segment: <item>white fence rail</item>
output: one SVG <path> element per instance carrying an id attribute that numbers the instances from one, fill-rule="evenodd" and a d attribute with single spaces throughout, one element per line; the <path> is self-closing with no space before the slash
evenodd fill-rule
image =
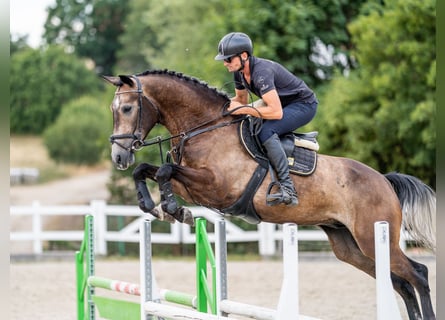
<path id="1" fill-rule="evenodd" d="M 32 254 L 43 254 L 45 241 L 81 241 L 83 237 L 83 230 L 66 230 L 60 231 L 44 230 L 43 219 L 50 216 L 84 216 L 88 214 L 94 215 L 95 223 L 95 232 L 96 254 L 107 255 L 107 242 L 139 242 L 139 228 L 142 217 L 153 218 L 149 215 L 144 216 L 139 208 L 134 206 L 108 205 L 105 201 L 96 200 L 87 205 L 43 206 L 36 202 L 31 206 L 10 206 L 10 216 L 29 216 L 32 226 L 31 231 L 10 231 L 10 241 L 32 241 Z M 247 231 L 228 221 L 226 222 L 227 242 L 258 242 L 259 254 L 263 256 L 272 256 L 278 254 L 277 240 L 282 240 L 282 226 L 269 223 L 262 223 L 257 225 L 257 229 L 253 231 Z M 152 243 L 173 244 L 190 244 L 195 242 L 195 237 L 189 225 L 177 223 L 169 224 L 170 230 L 166 233 L 152 233 Z M 139 217 L 118 231 L 111 231 L 107 229 L 107 218 L 112 216 Z M 328 241 L 326 234 L 322 230 L 299 230 L 299 241 Z M 211 224 L 220 216 L 209 209 L 201 207 L 191 207 L 192 212 L 195 217 L 200 216 L 205 217 Z M 209 238 L 213 241 L 215 235 L 210 233 Z M 401 244 L 405 244 L 404 240 Z"/>

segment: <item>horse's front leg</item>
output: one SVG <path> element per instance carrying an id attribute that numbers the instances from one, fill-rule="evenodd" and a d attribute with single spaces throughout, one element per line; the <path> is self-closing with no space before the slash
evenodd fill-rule
<path id="1" fill-rule="evenodd" d="M 159 168 L 159 169 L 156 173 L 155 178 L 158 183 L 160 191 L 162 209 L 168 213 L 173 214 L 178 210 L 178 205 L 175 198 L 173 193 L 172 184 L 170 180 L 173 174 L 173 165 L 169 164 L 165 164 Z"/>
<path id="2" fill-rule="evenodd" d="M 142 163 L 137 166 L 132 173 L 134 182 L 135 182 L 135 186 L 137 193 L 138 203 L 141 210 L 145 212 L 149 212 L 155 208 L 155 204 L 147 187 L 146 182 L 146 177 L 156 182 L 155 175 L 159 168 L 159 167 L 151 165 L 147 163 Z"/>
<path id="3" fill-rule="evenodd" d="M 155 180 L 158 182 L 161 196 L 161 210 L 171 215 L 180 222 L 188 224 L 194 226 L 194 220 L 190 210 L 184 207 L 178 207 L 178 205 L 173 192 L 172 184 L 170 180 L 174 174 L 174 165 L 170 164 L 162 165 L 156 173 Z"/>

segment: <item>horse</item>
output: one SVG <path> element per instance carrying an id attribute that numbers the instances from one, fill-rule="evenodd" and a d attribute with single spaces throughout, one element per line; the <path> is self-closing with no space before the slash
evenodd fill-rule
<path id="1" fill-rule="evenodd" d="M 140 209 L 162 218 L 170 217 L 189 224 L 191 214 L 187 208 L 177 204 L 175 194 L 189 203 L 207 207 L 224 214 L 240 199 L 243 209 L 249 205 L 260 221 L 279 224 L 288 223 L 318 226 L 326 233 L 335 256 L 341 261 L 348 263 L 375 278 L 374 221 L 385 221 L 389 222 L 390 242 L 390 267 L 393 286 L 403 300 L 410 320 L 419 319 L 435 319 L 428 280 L 428 270 L 426 266 L 407 257 L 401 249 L 399 243 L 401 229 L 405 228 L 415 240 L 435 251 L 435 220 L 436 196 L 434 190 L 415 177 L 395 172 L 382 174 L 370 167 L 353 159 L 317 154 L 317 166 L 312 174 L 307 176 L 291 175 L 299 195 L 299 205 L 294 207 L 282 205 L 268 206 L 265 201 L 268 186 L 274 179 L 268 174 L 246 199 L 243 195 L 259 166 L 240 141 L 239 135 L 240 119 L 226 110 L 231 98 L 225 93 L 196 78 L 170 70 L 149 70 L 135 75 L 101 76 L 108 82 L 117 87 L 110 107 L 113 114 L 113 133 L 110 137 L 112 162 L 117 169 L 125 170 L 135 163 L 134 151 L 153 143 L 145 139 L 155 125 L 163 125 L 168 131 L 171 148 L 168 152 L 169 161 L 158 166 L 143 162 L 134 169 L 133 174 Z M 161 195 L 161 205 L 156 207 L 146 186 L 146 178 L 158 182 Z M 416 290 L 420 299 L 420 306 L 416 294 Z"/>

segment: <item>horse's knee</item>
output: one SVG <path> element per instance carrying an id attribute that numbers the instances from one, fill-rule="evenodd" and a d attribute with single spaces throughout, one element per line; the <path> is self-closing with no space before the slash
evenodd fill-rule
<path id="1" fill-rule="evenodd" d="M 171 177 L 173 172 L 173 168 L 171 164 L 166 164 L 162 166 L 161 166 L 156 173 L 155 177 L 158 182 L 161 183 L 170 180 Z"/>
<path id="2" fill-rule="evenodd" d="M 133 170 L 132 175 L 134 181 L 138 181 L 145 180 L 147 177 L 151 179 L 153 178 L 154 174 L 155 173 L 152 173 L 157 171 L 157 167 L 151 165 L 147 163 L 141 163 Z"/>

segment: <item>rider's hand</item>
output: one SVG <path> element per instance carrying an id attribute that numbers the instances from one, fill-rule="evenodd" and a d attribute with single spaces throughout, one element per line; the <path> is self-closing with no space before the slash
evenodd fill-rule
<path id="1" fill-rule="evenodd" d="M 233 111 L 234 112 L 231 113 L 236 115 L 243 114 L 244 114 L 243 109 L 243 108 L 238 109 L 237 108 L 244 105 L 240 103 L 240 102 L 232 100 L 227 110 L 228 112 Z M 238 110 L 234 110 L 236 109 L 237 109 Z"/>

